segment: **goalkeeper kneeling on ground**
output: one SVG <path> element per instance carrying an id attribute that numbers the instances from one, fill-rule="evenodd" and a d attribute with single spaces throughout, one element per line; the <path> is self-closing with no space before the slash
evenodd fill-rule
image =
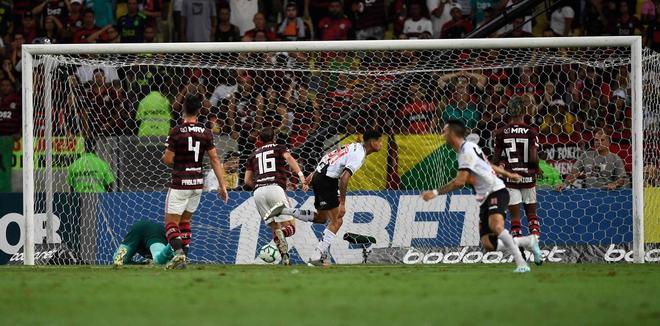
<path id="1" fill-rule="evenodd" d="M 148 260 L 152 260 L 156 265 L 165 265 L 174 255 L 174 251 L 166 240 L 164 226 L 160 223 L 147 220 L 140 220 L 132 226 L 113 256 L 113 265 L 118 266 L 129 264 L 140 264 L 132 259 L 136 253 Z"/>

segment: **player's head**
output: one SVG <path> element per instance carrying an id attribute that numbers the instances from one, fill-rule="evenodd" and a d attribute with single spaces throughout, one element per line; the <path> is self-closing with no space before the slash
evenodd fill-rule
<path id="1" fill-rule="evenodd" d="M 601 129 L 600 129 L 595 132 L 593 139 L 594 139 L 594 149 L 599 152 L 607 152 L 609 151 L 610 141 L 609 135 L 607 134 L 605 130 Z"/>
<path id="2" fill-rule="evenodd" d="M 230 173 L 234 173 L 238 170 L 240 154 L 238 152 L 234 151 L 230 151 L 225 154 L 224 159 L 223 166 L 225 170 L 225 172 Z"/>
<path id="3" fill-rule="evenodd" d="M 274 141 L 275 135 L 273 128 L 269 127 L 265 127 L 261 129 L 261 130 L 258 137 L 261 142 L 266 143 L 271 143 Z"/>
<path id="4" fill-rule="evenodd" d="M 382 133 L 380 130 L 374 129 L 368 129 L 363 133 L 362 137 L 364 146 L 367 151 L 367 154 L 380 151 L 382 147 L 382 139 L 381 141 Z"/>
<path id="5" fill-rule="evenodd" d="M 453 119 L 446 122 L 443 130 L 446 142 L 452 147 L 457 148 L 465 139 L 466 132 L 466 128 L 464 124 L 461 120 L 455 120 Z"/>
<path id="6" fill-rule="evenodd" d="M 522 97 L 520 96 L 514 96 L 508 101 L 507 106 L 507 112 L 509 115 L 513 120 L 517 120 L 523 117 L 525 113 L 525 108 Z"/>
<path id="7" fill-rule="evenodd" d="M 185 96 L 184 105 L 184 115 L 187 117 L 196 117 L 199 115 L 202 105 L 202 103 L 199 97 L 195 94 L 189 94 Z"/>

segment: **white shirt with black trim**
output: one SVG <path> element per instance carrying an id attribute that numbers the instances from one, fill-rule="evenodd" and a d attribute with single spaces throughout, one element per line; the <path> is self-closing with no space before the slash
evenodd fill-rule
<path id="1" fill-rule="evenodd" d="M 318 173 L 323 173 L 325 169 L 325 175 L 328 177 L 338 179 L 346 168 L 354 175 L 364 162 L 366 158 L 366 151 L 361 143 L 353 143 L 341 147 L 324 155 L 317 166 L 316 171 Z"/>
<path id="2" fill-rule="evenodd" d="M 479 146 L 471 142 L 465 141 L 459 151 L 457 157 L 459 170 L 468 170 L 473 178 L 473 185 L 476 195 L 476 201 L 483 202 L 487 196 L 494 192 L 505 188 L 504 182 L 498 177 L 483 153 Z"/>

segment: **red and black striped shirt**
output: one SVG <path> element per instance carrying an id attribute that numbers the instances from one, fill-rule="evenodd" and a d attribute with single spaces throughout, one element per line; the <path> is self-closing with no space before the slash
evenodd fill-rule
<path id="1" fill-rule="evenodd" d="M 288 152 L 287 146 L 271 143 L 258 147 L 248 159 L 246 169 L 248 171 L 253 171 L 255 183 L 254 189 L 264 186 L 276 184 L 286 190 L 287 182 L 290 173 L 284 154 Z"/>
<path id="2" fill-rule="evenodd" d="M 171 129 L 167 142 L 167 149 L 174 152 L 174 163 L 172 171 L 172 178 L 170 188 L 175 189 L 202 189 L 204 177 L 203 170 L 203 161 L 204 153 L 215 148 L 212 131 L 204 126 L 202 123 L 183 123 Z"/>

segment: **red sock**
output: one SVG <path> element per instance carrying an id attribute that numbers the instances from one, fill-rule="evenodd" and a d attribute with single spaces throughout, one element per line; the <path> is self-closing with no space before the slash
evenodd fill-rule
<path id="1" fill-rule="evenodd" d="M 179 227 L 176 223 L 171 222 L 166 224 L 165 228 L 166 232 L 166 238 L 168 242 L 172 247 L 175 251 L 181 250 L 182 248 L 182 242 Z"/>
<path id="2" fill-rule="evenodd" d="M 181 235 L 182 245 L 185 247 L 189 246 L 189 245 L 191 241 L 191 226 L 189 221 L 184 221 L 179 223 L 179 227 Z"/>
<path id="3" fill-rule="evenodd" d="M 511 236 L 514 237 L 520 237 L 521 235 L 521 224 L 519 219 L 517 220 L 512 220 L 511 223 Z"/>
<path id="4" fill-rule="evenodd" d="M 281 228 L 283 232 L 285 237 L 289 237 L 295 234 L 295 226 L 293 225 L 287 225 Z"/>
<path id="5" fill-rule="evenodd" d="M 540 235 L 540 225 L 539 220 L 537 215 L 529 215 L 528 218 L 528 225 L 530 232 L 530 234 L 538 236 Z"/>

